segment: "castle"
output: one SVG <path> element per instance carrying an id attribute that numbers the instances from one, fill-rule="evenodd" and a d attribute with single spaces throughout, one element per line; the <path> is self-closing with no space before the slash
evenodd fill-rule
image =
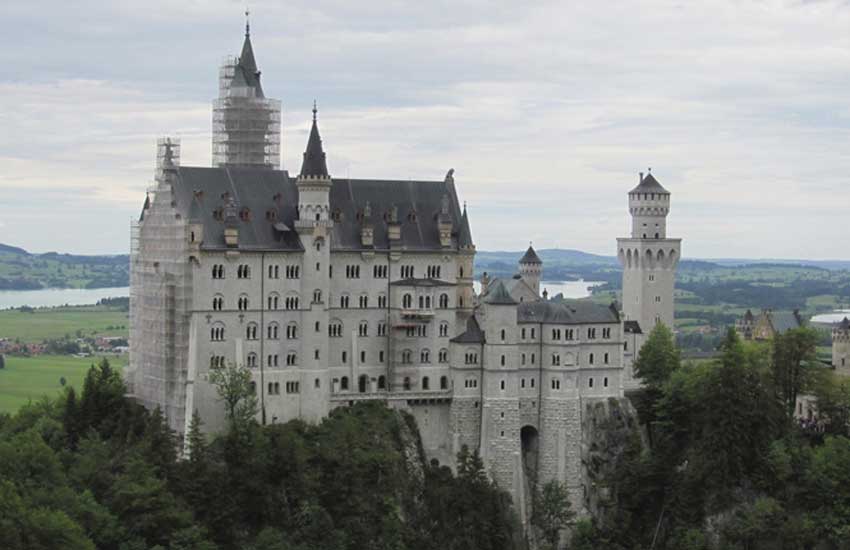
<path id="1" fill-rule="evenodd" d="M 181 166 L 179 141 L 161 138 L 157 145 L 156 186 L 148 192 L 139 221 L 134 224 L 131 257 L 131 342 L 128 391 L 147 408 L 161 407 L 173 429 L 185 433 L 194 410 L 200 414 L 205 430 L 216 431 L 224 424 L 224 407 L 209 379 L 210 368 L 235 363 L 249 368 L 260 406 L 257 421 L 267 424 L 298 418 L 317 423 L 334 408 L 365 400 L 381 400 L 416 417 L 427 456 L 450 466 L 463 445 L 479 450 L 494 479 L 524 508 L 529 472 L 541 479 L 565 480 L 575 503 L 581 503 L 581 417 L 584 404 L 619 396 L 635 384 L 630 367 L 646 333 L 658 322 L 673 325 L 673 282 L 681 241 L 665 237 L 671 196 L 650 173 L 628 194 L 633 234 L 618 241 L 618 255 L 624 267 L 624 306 L 549 300 L 539 292 L 543 263 L 531 246 L 519 262 L 516 279 L 484 281 L 478 296 L 473 289 L 474 244 L 468 213 L 458 200 L 453 170 L 433 181 L 332 178 L 320 134 L 316 106 L 299 174 L 279 169 L 280 102 L 265 97 L 247 26 L 241 56 L 224 62 L 213 117 L 213 167 Z"/>

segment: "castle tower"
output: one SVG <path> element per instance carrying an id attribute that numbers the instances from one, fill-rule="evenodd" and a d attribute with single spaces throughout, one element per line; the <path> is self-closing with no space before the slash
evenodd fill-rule
<path id="1" fill-rule="evenodd" d="M 523 257 L 519 261 L 519 273 L 523 281 L 534 291 L 535 295 L 539 296 L 540 292 L 540 279 L 542 271 L 543 263 L 531 245 L 530 245 Z"/>
<path id="2" fill-rule="evenodd" d="M 219 70 L 219 97 L 213 102 L 212 143 L 212 166 L 248 166 L 275 169 L 280 167 L 281 104 L 279 100 L 265 98 L 260 81 L 260 75 L 254 55 L 250 37 L 250 28 L 247 21 L 242 51 L 239 57 L 228 57 Z"/>
<path id="3" fill-rule="evenodd" d="M 631 238 L 618 238 L 618 258 L 623 268 L 623 312 L 626 320 L 638 321 L 643 333 L 648 334 L 658 322 L 662 322 L 672 330 L 674 326 L 674 292 L 676 268 L 680 257 L 681 239 L 667 238 L 666 218 L 670 208 L 670 193 L 649 173 L 645 178 L 641 172 L 639 185 L 629 192 L 629 210 L 632 217 L 632 227 Z"/>
<path id="4" fill-rule="evenodd" d="M 298 218 L 294 224 L 304 248 L 301 281 L 301 296 L 305 303 L 300 306 L 303 311 L 303 326 L 312 327 L 317 324 L 326 328 L 330 296 L 329 272 L 330 268 L 330 234 L 333 224 L 329 214 L 329 197 L 332 181 L 328 171 L 317 122 L 317 110 L 314 103 L 312 126 L 300 173 L 296 180 L 298 192 Z M 302 364 L 302 387 L 314 380 L 319 380 L 319 386 L 330 390 L 329 361 L 329 346 L 326 331 L 303 330 L 305 342 Z M 302 404 L 302 416 L 311 421 L 317 421 L 327 414 L 329 407 L 328 396 L 330 391 L 322 391 L 322 399 Z"/>
<path id="5" fill-rule="evenodd" d="M 833 327 L 832 336 L 832 360 L 833 366 L 838 374 L 846 376 L 850 376 L 850 320 L 846 316 L 842 321 Z"/>

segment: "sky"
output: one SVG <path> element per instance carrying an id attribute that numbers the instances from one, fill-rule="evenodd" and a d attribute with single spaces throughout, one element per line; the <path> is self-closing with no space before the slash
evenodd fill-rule
<path id="1" fill-rule="evenodd" d="M 647 169 L 673 194 L 667 234 L 683 238 L 683 257 L 850 259 L 846 227 L 850 205 L 850 1 L 544 1 L 254 0 L 249 3 L 252 40 L 266 95 L 283 101 L 283 166 L 297 173 L 308 133 L 313 99 L 318 101 L 320 126 L 331 173 L 340 177 L 439 180 L 453 167 L 460 197 L 467 205 L 478 250 L 522 250 L 532 241 L 537 249 L 558 247 L 614 255 L 616 238 L 629 232 L 627 193 Z M 127 253 L 131 226 L 153 181 L 156 138 L 170 135 L 182 139 L 182 165 L 210 165 L 210 102 L 217 94 L 217 70 L 224 56 L 239 54 L 243 39 L 246 2 L 229 0 L 63 1 L 4 2 L 0 10 L 0 136 L 0 241 L 36 252 Z"/>

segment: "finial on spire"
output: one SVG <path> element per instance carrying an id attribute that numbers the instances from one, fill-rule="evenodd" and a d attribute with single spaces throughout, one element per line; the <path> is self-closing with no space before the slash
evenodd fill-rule
<path id="1" fill-rule="evenodd" d="M 250 11 L 247 7 L 244 13 L 246 19 L 245 26 L 245 31 L 246 37 L 250 35 L 250 23 L 249 19 Z"/>
<path id="2" fill-rule="evenodd" d="M 648 173 L 651 173 L 651 167 L 648 167 Z"/>
<path id="3" fill-rule="evenodd" d="M 313 114 L 313 121 L 315 122 L 317 119 L 317 103 L 315 99 L 314 99 L 312 112 Z"/>

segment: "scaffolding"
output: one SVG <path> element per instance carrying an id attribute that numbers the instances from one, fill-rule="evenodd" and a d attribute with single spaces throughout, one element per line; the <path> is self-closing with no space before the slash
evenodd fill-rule
<path id="1" fill-rule="evenodd" d="M 214 166 L 260 166 L 276 169 L 280 167 L 281 105 L 279 100 L 264 98 L 259 88 L 249 85 L 236 73 L 242 70 L 237 57 L 229 57 L 224 60 L 219 72 L 219 98 L 213 102 L 212 136 L 212 157 Z"/>
<path id="2" fill-rule="evenodd" d="M 189 260 L 188 227 L 184 218 L 175 215 L 172 189 L 177 177 L 176 169 L 180 162 L 180 140 L 165 138 L 157 141 L 155 185 L 140 219 L 131 225 L 130 322 L 130 364 L 126 377 L 129 392 L 142 404 L 151 409 L 159 406 L 166 416 L 172 429 L 183 432 L 186 416 L 185 411 L 189 332 L 188 320 L 192 299 L 192 272 Z"/>

